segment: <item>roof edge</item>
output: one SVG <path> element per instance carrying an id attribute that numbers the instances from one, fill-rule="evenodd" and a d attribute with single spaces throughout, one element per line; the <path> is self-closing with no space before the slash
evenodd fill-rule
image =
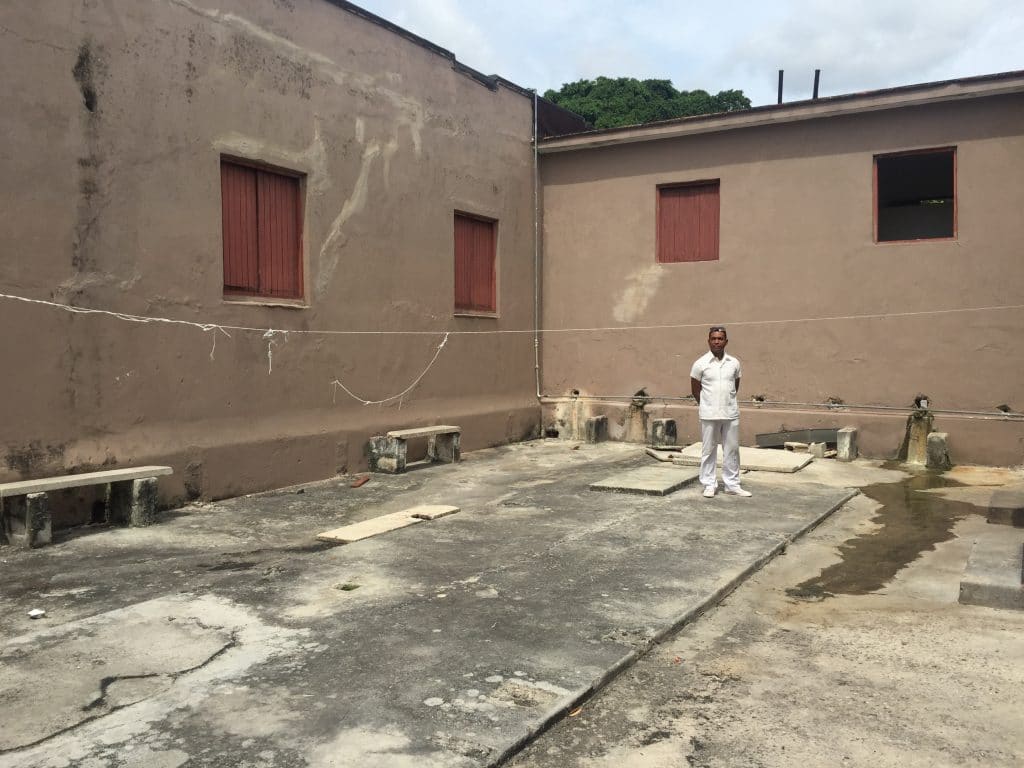
<path id="1" fill-rule="evenodd" d="M 534 91 L 523 87 L 497 75 L 487 75 L 464 64 L 457 59 L 456 54 L 363 8 L 345 0 L 325 0 L 325 2 L 384 29 L 449 61 L 455 71 L 466 76 L 493 91 L 502 87 L 532 100 Z"/>
<path id="2" fill-rule="evenodd" d="M 1024 92 L 1024 70 L 1007 72 L 868 91 L 756 107 L 744 110 L 686 117 L 637 125 L 595 130 L 545 138 L 539 142 L 539 153 L 546 154 L 678 137 L 682 136 L 739 129 L 943 102 Z"/>

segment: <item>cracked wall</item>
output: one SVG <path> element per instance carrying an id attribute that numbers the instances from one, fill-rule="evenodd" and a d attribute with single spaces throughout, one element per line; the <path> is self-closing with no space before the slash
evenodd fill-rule
<path id="1" fill-rule="evenodd" d="M 268 344 L 258 332 L 231 332 L 230 338 L 194 327 L 138 324 L 0 300 L 7 374 L 0 378 L 0 399 L 13 405 L 0 440 L 0 480 L 105 464 L 171 463 L 176 473 L 162 485 L 165 498 L 219 497 L 319 478 L 360 466 L 365 438 L 380 431 L 425 423 L 458 422 L 468 448 L 519 439 L 536 431 L 532 340 L 526 335 L 452 337 L 430 373 L 406 399 L 378 409 L 336 395 L 330 384 L 336 377 L 367 400 L 399 393 L 423 371 L 446 330 L 520 330 L 532 327 L 533 253 L 532 104 L 527 95 L 504 87 L 490 88 L 454 69 L 452 60 L 322 0 L 206 2 L 175 0 L 129 5 L 78 0 L 67 7 L 7 5 L 0 10 L 0 56 L 13 123 L 0 162 L 0 203 L 6 212 L 4 238 L 12 257 L 0 261 L 0 292 L 79 306 L 225 325 L 284 330 L 438 330 L 437 336 L 278 336 L 273 339 L 273 373 L 268 373 Z M 305 309 L 223 301 L 219 159 L 222 153 L 303 172 Z M 453 211 L 457 209 L 500 220 L 498 318 L 453 318 Z M 33 454 L 30 473 L 21 470 L 27 446 L 61 446 L 61 451 Z"/>

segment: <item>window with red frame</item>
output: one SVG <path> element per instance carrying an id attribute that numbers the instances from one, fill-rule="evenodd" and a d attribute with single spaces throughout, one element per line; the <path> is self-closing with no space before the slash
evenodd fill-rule
<path id="1" fill-rule="evenodd" d="M 222 158 L 221 171 L 224 295 L 229 296 L 246 296 L 289 299 L 300 299 L 303 294 L 301 244 L 302 226 L 301 177 Z"/>
<path id="2" fill-rule="evenodd" d="M 683 184 L 658 187 L 657 214 L 657 262 L 662 263 L 671 263 L 719 260 L 719 180 Z"/>
<path id="3" fill-rule="evenodd" d="M 455 312 L 478 312 L 491 313 L 496 312 L 496 247 L 497 225 L 496 221 L 457 212 L 454 214 Z"/>

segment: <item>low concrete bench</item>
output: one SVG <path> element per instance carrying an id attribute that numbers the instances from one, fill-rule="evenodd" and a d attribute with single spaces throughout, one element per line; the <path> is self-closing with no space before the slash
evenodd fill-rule
<path id="1" fill-rule="evenodd" d="M 96 485 L 107 485 L 106 519 L 109 523 L 137 526 L 149 525 L 156 520 L 157 476 L 172 474 L 172 468 L 165 466 L 146 466 L 4 483 L 0 483 L 0 530 L 10 544 L 30 548 L 42 546 L 52 541 L 52 521 L 46 494 L 50 491 Z"/>
<path id="2" fill-rule="evenodd" d="M 391 473 L 400 473 L 405 471 L 407 464 L 407 440 L 428 437 L 427 461 L 450 463 L 458 462 L 460 458 L 460 440 L 461 428 L 457 426 L 440 425 L 436 426 L 390 431 L 384 436 L 371 437 L 369 462 L 371 471 Z"/>

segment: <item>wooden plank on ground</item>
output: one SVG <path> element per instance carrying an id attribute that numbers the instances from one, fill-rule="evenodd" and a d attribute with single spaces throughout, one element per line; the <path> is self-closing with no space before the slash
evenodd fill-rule
<path id="1" fill-rule="evenodd" d="M 460 511 L 459 507 L 447 505 L 419 505 L 405 511 L 415 518 L 426 520 L 434 520 Z"/>
<path id="2" fill-rule="evenodd" d="M 316 538 L 320 540 L 346 544 L 361 540 L 423 522 L 421 518 L 412 517 L 407 509 L 402 511 L 373 518 L 345 526 L 319 534 Z"/>
<path id="3" fill-rule="evenodd" d="M 316 539 L 330 542 L 347 544 L 406 527 L 421 522 L 435 520 L 460 511 L 458 506 L 436 505 L 418 505 L 408 509 L 362 521 L 319 534 Z"/>

